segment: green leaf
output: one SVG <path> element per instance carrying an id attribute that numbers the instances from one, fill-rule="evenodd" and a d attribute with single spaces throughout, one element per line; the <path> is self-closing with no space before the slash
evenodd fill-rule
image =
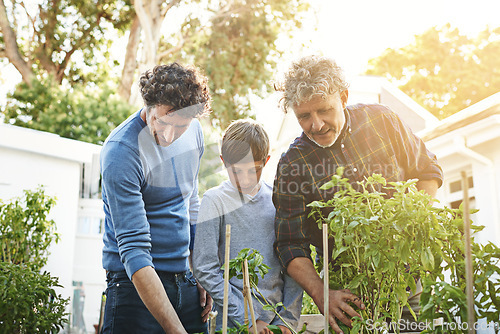
<path id="1" fill-rule="evenodd" d="M 350 223 L 349 224 L 347 228 L 348 229 L 352 229 L 360 224 L 360 222 L 356 220 L 354 221 L 353 221 Z"/>
<path id="2" fill-rule="evenodd" d="M 406 262 L 409 260 L 410 256 L 410 245 L 409 243 L 405 241 L 400 249 L 401 260 L 404 262 Z"/>
<path id="3" fill-rule="evenodd" d="M 408 294 L 404 288 L 400 286 L 396 286 L 395 289 L 395 291 L 399 301 L 400 301 L 401 305 L 406 305 L 408 298 Z"/>
<path id="4" fill-rule="evenodd" d="M 427 270 L 431 271 L 434 267 L 434 258 L 430 248 L 428 247 L 426 248 L 424 248 L 421 255 L 421 259 L 424 269 Z"/>
<path id="5" fill-rule="evenodd" d="M 354 289 L 358 288 L 359 285 L 365 280 L 366 276 L 367 275 L 361 274 L 358 275 L 352 279 L 352 281 L 348 283 L 350 289 Z"/>
<path id="6" fill-rule="evenodd" d="M 338 256 L 350 248 L 346 246 L 342 246 L 341 248 L 337 249 L 335 249 L 332 255 L 332 261 L 336 259 Z"/>
<path id="7" fill-rule="evenodd" d="M 306 206 L 308 207 L 315 208 L 322 208 L 327 206 L 327 204 L 323 202 L 319 201 L 314 201 L 310 203 Z"/>
<path id="8" fill-rule="evenodd" d="M 320 187 L 321 190 L 327 190 L 333 188 L 336 184 L 336 183 L 332 181 L 329 181 L 327 182 Z"/>
<path id="9" fill-rule="evenodd" d="M 372 261 L 375 268 L 378 268 L 381 257 L 381 254 L 380 253 L 376 253 L 372 258 Z"/>
<path id="10" fill-rule="evenodd" d="M 407 274 L 405 275 L 406 279 L 406 283 L 410 289 L 413 293 L 416 293 L 416 281 L 414 277 L 410 274 Z"/>
<path id="11" fill-rule="evenodd" d="M 263 308 L 263 310 L 268 311 L 274 311 L 275 308 L 271 305 L 264 305 Z"/>
<path id="12" fill-rule="evenodd" d="M 268 325 L 267 328 L 271 330 L 274 334 L 282 334 L 282 329 L 275 325 Z"/>

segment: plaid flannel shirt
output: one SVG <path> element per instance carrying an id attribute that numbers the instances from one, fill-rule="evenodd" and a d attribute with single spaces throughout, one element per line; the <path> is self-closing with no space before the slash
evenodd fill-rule
<path id="1" fill-rule="evenodd" d="M 281 157 L 274 182 L 273 201 L 276 208 L 275 229 L 277 238 L 275 248 L 282 267 L 286 269 L 289 262 L 296 257 L 310 257 L 310 244 L 314 245 L 322 254 L 322 234 L 313 218 L 307 218 L 310 210 L 306 205 L 316 200 L 325 201 L 333 197 L 334 187 L 328 191 L 318 189 L 325 183 L 329 181 L 339 167 L 344 167 L 344 177 L 348 177 L 353 182 L 360 181 L 374 173 L 382 174 L 388 181 L 399 181 L 417 178 L 421 180 L 437 180 L 440 187 L 443 176 L 434 154 L 427 150 L 422 140 L 413 134 L 397 115 L 386 107 L 381 105 L 367 105 L 359 104 L 345 108 L 346 123 L 340 136 L 332 147 L 321 148 L 310 140 L 304 133 L 294 141 Z"/>

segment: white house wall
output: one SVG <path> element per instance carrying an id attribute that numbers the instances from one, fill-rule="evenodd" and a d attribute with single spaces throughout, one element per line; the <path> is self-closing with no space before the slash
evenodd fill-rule
<path id="1" fill-rule="evenodd" d="M 56 197 L 56 203 L 47 217 L 54 220 L 61 240 L 51 245 L 48 263 L 44 269 L 59 278 L 59 282 L 63 287 L 55 290 L 65 298 L 73 298 L 73 281 L 82 282 L 86 293 L 84 314 L 87 331 L 93 332 L 92 325 L 96 323 L 99 316 L 100 297 L 105 286 L 105 279 L 101 263 L 102 235 L 92 236 L 84 236 L 77 233 L 79 216 L 89 214 L 89 210 L 81 210 L 82 204 L 88 209 L 87 203 L 92 203 L 91 215 L 102 215 L 102 201 L 98 199 L 80 199 L 83 187 L 84 196 L 90 196 L 95 190 L 95 184 L 98 184 L 98 170 L 95 165 L 101 148 L 100 146 L 59 137 L 53 134 L 0 123 L 0 199 L 4 201 L 23 195 L 23 190 L 32 190 L 43 184 L 47 195 Z M 82 165 L 87 168 L 85 180 L 82 179 Z M 67 311 L 72 312 L 72 299 Z"/>
<path id="2" fill-rule="evenodd" d="M 477 207 L 480 211 L 476 214 L 478 223 L 487 227 L 479 234 L 479 241 L 484 242 L 490 241 L 500 246 L 500 214 L 499 210 L 500 204 L 500 185 L 499 181 L 500 171 L 500 138 L 483 144 L 475 148 L 475 151 L 491 160 L 492 165 L 487 165 L 476 160 L 473 164 L 473 173 L 475 193 L 477 203 Z"/>
<path id="3" fill-rule="evenodd" d="M 58 290 L 65 298 L 72 297 L 72 279 L 75 231 L 77 219 L 78 200 L 79 192 L 80 167 L 79 163 L 18 150 L 0 147 L 0 198 L 4 201 L 23 195 L 23 190 L 32 190 L 41 185 L 45 185 L 45 194 L 56 197 L 56 204 L 50 212 L 48 218 L 54 220 L 57 225 L 57 232 L 60 236 L 60 240 L 57 244 L 53 243 L 50 248 L 50 255 L 45 270 L 49 271 L 51 275 L 59 277 L 59 282 L 64 288 Z"/>
<path id="4" fill-rule="evenodd" d="M 73 277 L 73 281 L 83 282 L 83 286 L 85 295 L 85 303 L 83 313 L 86 327 L 89 332 L 92 329 L 94 324 L 98 324 L 100 312 L 102 294 L 106 287 L 106 280 L 105 271 L 102 266 L 102 246 L 103 248 L 102 234 L 94 229 L 83 231 L 77 229 L 75 243 Z M 80 199 L 79 204 L 79 219 L 84 217 L 93 219 L 98 221 L 104 218 L 103 204 L 101 199 Z"/>
<path id="5" fill-rule="evenodd" d="M 455 179 L 460 176 L 460 171 L 467 171 L 473 177 L 474 187 L 475 204 L 479 211 L 474 218 L 477 224 L 486 226 L 484 230 L 478 234 L 477 240 L 481 242 L 492 242 L 500 246 L 500 126 L 500 118 L 496 115 L 445 134 L 426 142 L 427 147 L 436 154 L 445 176 L 444 187 L 446 187 L 450 179 Z M 445 204 L 447 204 L 446 192 L 444 188 L 438 192 L 438 199 Z"/>

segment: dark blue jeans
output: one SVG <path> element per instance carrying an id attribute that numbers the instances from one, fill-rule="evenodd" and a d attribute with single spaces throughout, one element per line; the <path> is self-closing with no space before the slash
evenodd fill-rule
<path id="1" fill-rule="evenodd" d="M 124 271 L 120 272 L 108 272 L 107 278 L 106 302 L 102 333 L 112 333 L 121 334 L 130 333 L 136 334 L 165 333 L 160 325 L 145 306 L 138 294 L 133 284 Z M 162 282 L 170 301 L 181 321 L 184 327 L 188 333 L 208 333 L 207 323 L 203 323 L 201 317 L 202 309 L 200 305 L 196 281 L 190 271 L 178 274 L 163 272 L 157 272 Z"/>

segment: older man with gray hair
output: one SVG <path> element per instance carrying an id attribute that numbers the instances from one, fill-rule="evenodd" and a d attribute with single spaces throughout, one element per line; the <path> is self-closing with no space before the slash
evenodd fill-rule
<path id="1" fill-rule="evenodd" d="M 426 149 L 425 145 L 395 113 L 385 106 L 377 104 L 347 106 L 348 94 L 348 84 L 345 80 L 341 69 L 332 59 L 316 56 L 307 56 L 293 63 L 285 75 L 284 81 L 276 87 L 282 94 L 282 105 L 285 112 L 292 109 L 303 131 L 302 135 L 294 141 L 280 159 L 274 184 L 273 201 L 277 211 L 275 221 L 276 239 L 275 248 L 283 269 L 302 286 L 312 298 L 322 313 L 324 307 L 323 282 L 315 270 L 311 257 L 310 245 L 314 245 L 321 255 L 324 251 L 322 247 L 322 235 L 317 224 L 309 215 L 307 204 L 317 200 L 326 201 L 333 197 L 335 189 L 320 190 L 321 186 L 331 179 L 338 167 L 344 167 L 344 174 L 353 184 L 376 172 L 390 181 L 397 181 L 418 178 L 417 188 L 434 196 L 442 181 L 442 171 L 434 155 Z M 360 316 L 353 307 L 364 308 L 361 299 L 346 289 L 329 291 L 329 322 L 335 333 L 342 333 L 336 319 L 351 327 L 351 317 Z"/>

